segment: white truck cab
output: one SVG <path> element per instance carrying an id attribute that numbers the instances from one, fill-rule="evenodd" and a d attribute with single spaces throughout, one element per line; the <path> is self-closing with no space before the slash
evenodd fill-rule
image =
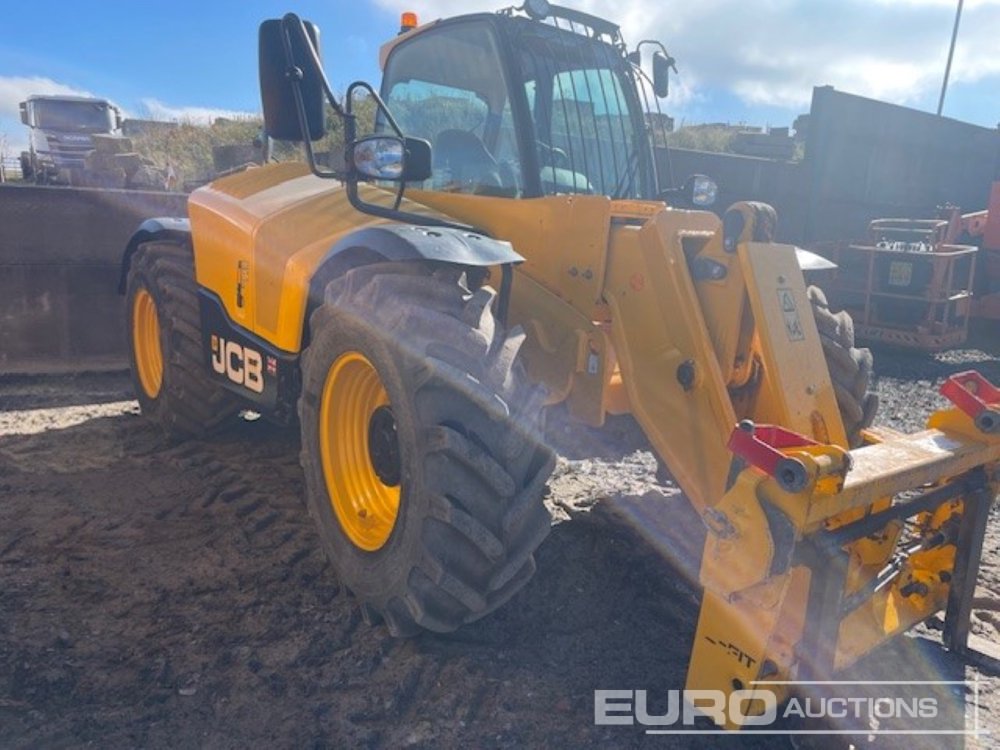
<path id="1" fill-rule="evenodd" d="M 73 169 L 84 169 L 87 155 L 94 149 L 93 134 L 119 134 L 122 123 L 121 110 L 108 100 L 88 97 L 57 95 L 46 96 L 35 95 L 20 104 L 21 121 L 29 128 L 30 151 L 21 154 L 22 171 L 25 180 L 31 179 L 40 184 L 52 182 L 70 182 Z"/>

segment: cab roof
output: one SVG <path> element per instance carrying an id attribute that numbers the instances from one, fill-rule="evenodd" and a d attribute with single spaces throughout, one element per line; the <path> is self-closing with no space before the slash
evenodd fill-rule
<path id="1" fill-rule="evenodd" d="M 617 24 L 584 12 L 555 5 L 550 5 L 550 15 L 546 18 L 535 22 L 546 23 L 550 22 L 558 28 L 579 33 L 577 27 L 588 28 L 593 39 L 605 36 L 612 40 L 620 39 L 620 29 Z M 517 8 L 511 7 L 494 13 L 484 12 L 458 15 L 443 19 L 439 19 L 420 25 L 389 40 L 381 46 L 379 56 L 380 69 L 384 71 L 389 56 L 396 46 L 445 22 L 464 21 L 480 18 L 499 19 L 517 18 L 531 21 L 526 16 L 514 15 Z M 560 21 L 569 25 L 562 26 Z"/>
<path id="2" fill-rule="evenodd" d="M 40 101 L 58 101 L 75 102 L 104 104 L 110 106 L 115 106 L 109 100 L 101 98 L 93 97 L 69 95 L 29 95 L 26 100 L 27 102 Z"/>

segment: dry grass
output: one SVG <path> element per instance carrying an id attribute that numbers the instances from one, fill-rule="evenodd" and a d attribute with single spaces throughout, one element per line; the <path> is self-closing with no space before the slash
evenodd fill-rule
<path id="1" fill-rule="evenodd" d="M 172 166 L 180 184 L 210 180 L 215 174 L 213 147 L 227 145 L 249 145 L 260 141 L 263 125 L 263 117 L 248 117 L 237 119 L 216 119 L 211 125 L 183 122 L 172 128 L 157 128 L 131 138 L 136 150 L 163 167 Z M 327 135 L 313 146 L 317 152 L 342 152 L 344 147 L 343 129 L 339 118 L 329 113 L 327 120 Z M 358 135 L 371 134 L 374 118 L 374 103 L 368 99 L 355 104 L 358 121 Z M 273 155 L 279 161 L 302 159 L 302 148 L 294 144 L 279 142 L 274 144 Z"/>
<path id="2" fill-rule="evenodd" d="M 703 151 L 732 153 L 732 143 L 736 130 L 726 126 L 700 125 L 681 127 L 668 135 L 668 143 L 671 147 Z"/>

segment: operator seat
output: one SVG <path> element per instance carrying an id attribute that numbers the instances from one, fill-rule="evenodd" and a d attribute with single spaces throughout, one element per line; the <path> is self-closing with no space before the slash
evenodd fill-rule
<path id="1" fill-rule="evenodd" d="M 436 179 L 441 172 L 450 172 L 450 178 L 444 178 L 444 188 L 465 193 L 495 192 L 501 190 L 503 185 L 498 164 L 479 137 L 472 132 L 456 129 L 449 129 L 439 132 L 435 139 L 433 149 L 433 168 Z"/>

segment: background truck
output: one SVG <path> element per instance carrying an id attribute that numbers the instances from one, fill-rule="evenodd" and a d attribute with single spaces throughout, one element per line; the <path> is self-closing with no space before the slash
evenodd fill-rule
<path id="1" fill-rule="evenodd" d="M 708 181 L 694 177 L 676 189 L 654 162 L 644 94 L 666 95 L 671 59 L 661 44 L 649 41 L 630 51 L 613 22 L 536 0 L 522 7 L 461 16 L 405 30 L 382 48 L 382 90 L 357 81 L 337 100 L 318 60 L 318 30 L 291 14 L 260 27 L 260 75 L 266 130 L 271 138 L 302 142 L 308 164 L 271 164 L 222 178 L 190 194 L 188 216 L 151 219 L 129 241 L 122 259 L 133 381 L 142 412 L 174 439 L 206 433 L 247 408 L 300 429 L 306 502 L 341 583 L 356 597 L 367 620 L 385 623 L 394 635 L 452 631 L 502 606 L 528 581 L 551 523 L 542 499 L 554 462 L 539 425 L 545 406 L 564 404 L 573 420 L 599 428 L 609 415 L 631 414 L 697 514 L 691 527 L 680 517 L 658 519 L 679 538 L 703 534 L 701 613 L 687 673 L 687 688 L 748 696 L 755 716 L 793 680 L 813 684 L 851 665 L 888 639 L 944 610 L 946 646 L 963 653 L 988 513 L 1000 482 L 1000 392 L 974 371 L 951 377 L 942 391 L 955 406 L 931 414 L 926 430 L 910 435 L 868 429 L 878 402 L 870 392 L 871 354 L 855 347 L 852 322 L 804 279 L 819 258 L 774 240 L 776 213 L 764 204 L 736 203 L 721 218 L 702 209 L 714 193 Z M 311 147 L 325 132 L 325 102 L 338 114 L 347 145 L 343 169 L 321 168 Z M 356 101 L 376 103 L 375 133 L 357 133 Z"/>
<path id="2" fill-rule="evenodd" d="M 86 157 L 95 149 L 94 135 L 119 135 L 122 124 L 121 110 L 108 100 L 96 98 L 58 95 L 44 96 L 35 94 L 20 104 L 21 121 L 29 128 L 29 150 L 20 156 L 23 178 L 41 184 L 75 184 L 86 166 Z"/>

